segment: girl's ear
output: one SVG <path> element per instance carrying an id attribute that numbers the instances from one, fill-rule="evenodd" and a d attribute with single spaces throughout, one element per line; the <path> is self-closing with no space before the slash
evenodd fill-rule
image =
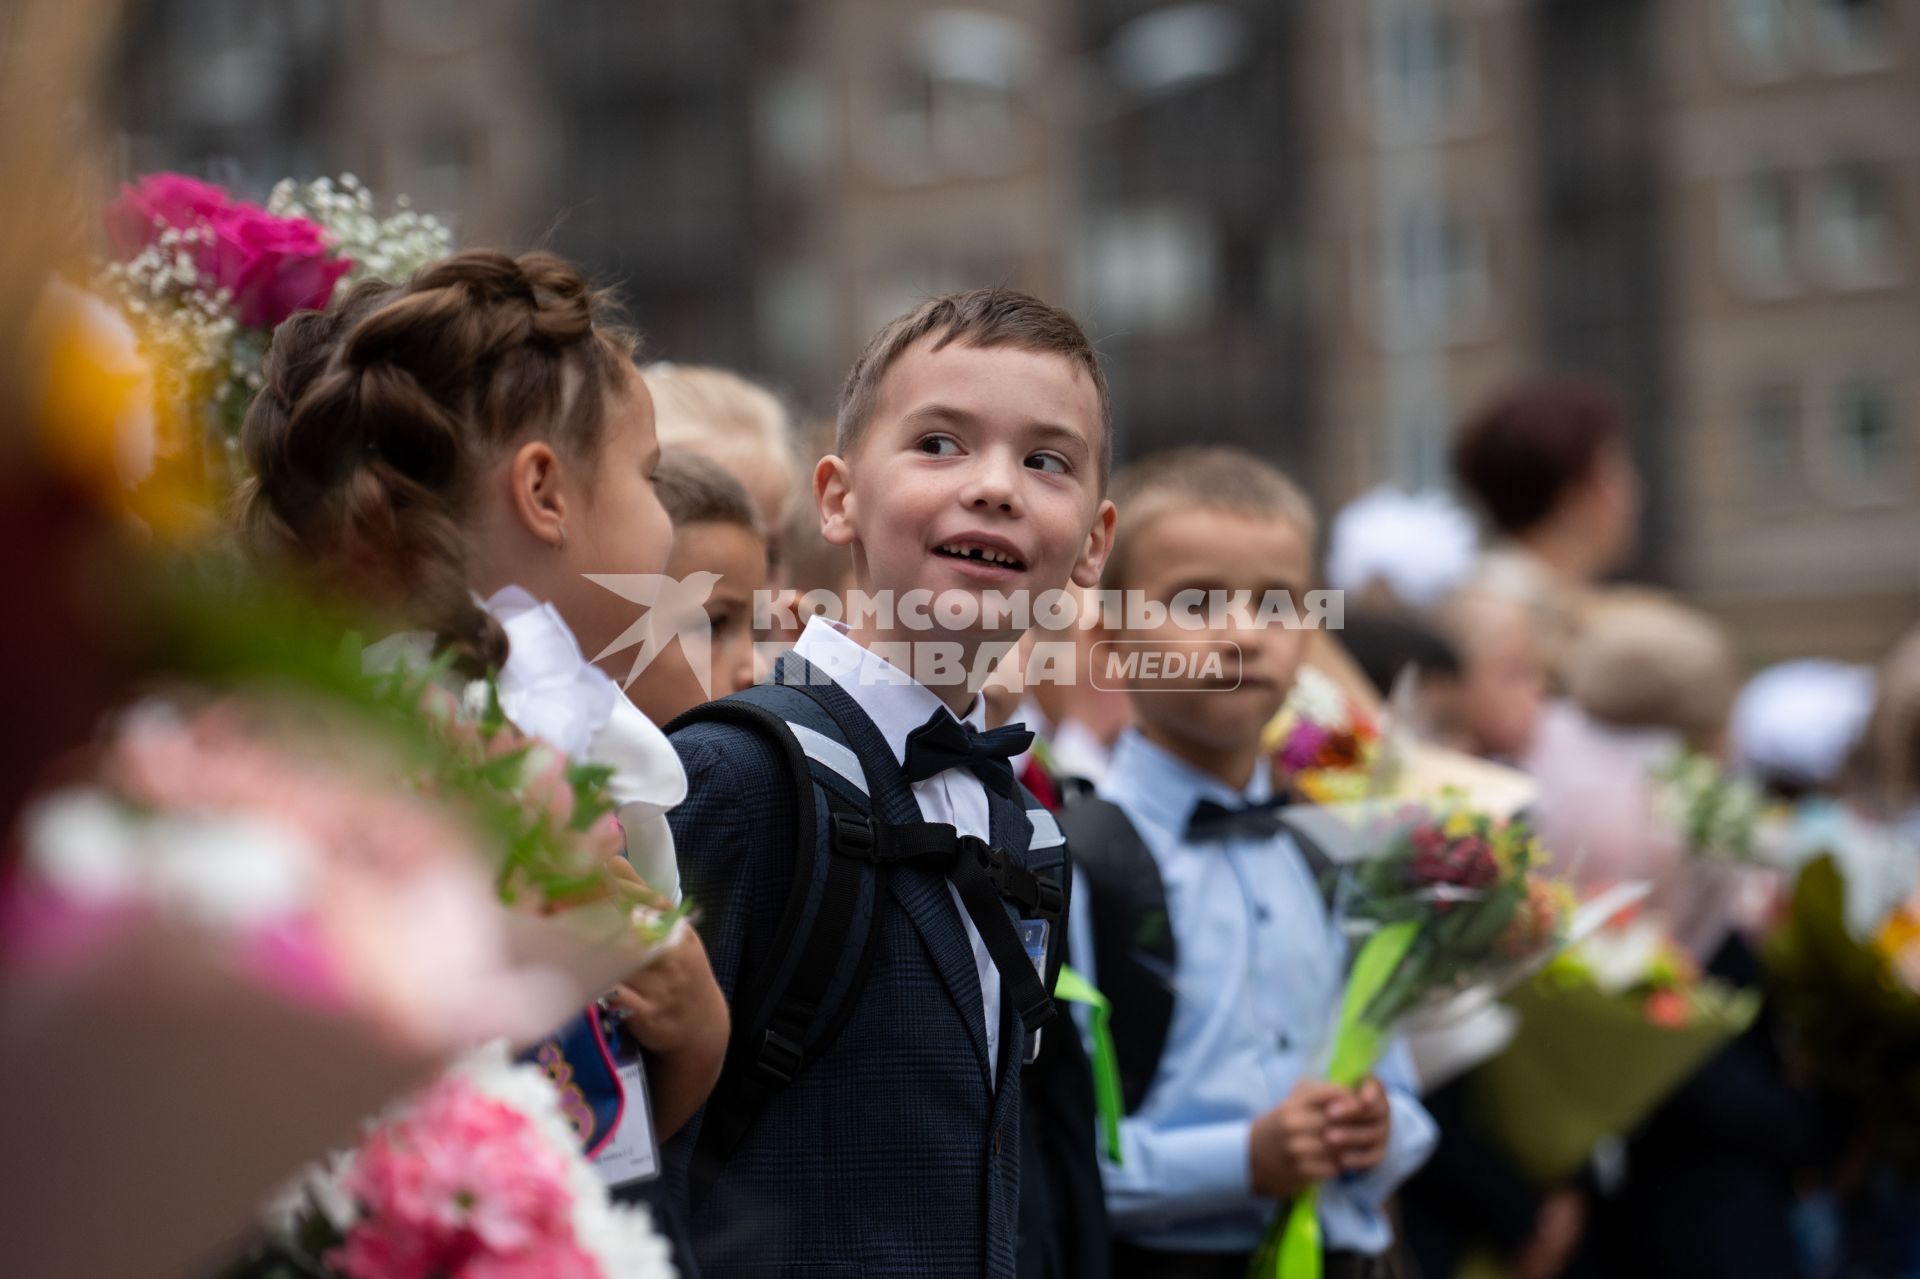
<path id="1" fill-rule="evenodd" d="M 857 537 L 854 521 L 856 515 L 855 498 L 851 490 L 849 466 L 843 458 L 830 454 L 821 458 L 814 470 L 813 487 L 822 524 L 822 536 L 831 545 L 840 547 L 851 546 Z"/>
<path id="2" fill-rule="evenodd" d="M 1073 583 L 1083 588 L 1091 589 L 1098 586 L 1111 547 L 1118 514 L 1115 505 L 1111 500 L 1102 499 L 1081 554 L 1070 575 Z"/>
<path id="3" fill-rule="evenodd" d="M 517 519 L 532 537 L 557 549 L 565 547 L 568 504 L 563 487 L 560 461 L 550 445 L 543 441 L 530 441 L 519 448 L 510 459 L 508 467 L 509 502 Z"/>

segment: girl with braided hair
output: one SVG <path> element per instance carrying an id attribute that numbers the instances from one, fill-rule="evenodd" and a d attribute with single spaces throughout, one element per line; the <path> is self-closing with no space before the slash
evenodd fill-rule
<path id="1" fill-rule="evenodd" d="M 416 647 L 450 652 L 464 671 L 497 671 L 502 708 L 517 727 L 574 756 L 610 765 L 629 858 L 648 883 L 667 892 L 678 881 L 665 811 L 685 797 L 686 778 L 668 741 L 585 656 L 607 650 L 634 619 L 631 605 L 587 575 L 661 574 L 671 549 L 672 526 L 652 487 L 659 454 L 649 393 L 632 360 L 634 340 L 612 322 L 609 302 L 555 255 L 471 251 L 425 267 L 404 285 L 365 282 L 325 311 L 298 314 L 277 330 L 242 438 L 253 477 L 242 497 L 244 528 L 254 546 L 414 629 L 368 651 L 376 662 Z M 701 1106 L 716 1079 L 728 1037 L 727 1009 L 696 933 L 686 929 L 682 940 L 607 996 L 645 1056 L 654 1122 L 661 1137 L 673 1133 Z"/>

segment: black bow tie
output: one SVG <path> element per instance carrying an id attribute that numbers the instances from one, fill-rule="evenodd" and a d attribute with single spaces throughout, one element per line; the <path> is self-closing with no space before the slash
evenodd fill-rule
<path id="1" fill-rule="evenodd" d="M 977 732 L 942 708 L 908 736 L 903 769 L 910 783 L 921 781 L 954 768 L 968 768 L 984 783 L 1003 797 L 1013 797 L 1017 783 L 1009 760 L 1030 747 L 1034 736 L 1021 724 L 1010 724 L 994 730 Z"/>
<path id="2" fill-rule="evenodd" d="M 1268 800 L 1232 807 L 1204 798 L 1198 801 L 1189 818 L 1185 836 L 1187 842 L 1208 842 L 1241 839 L 1247 840 L 1270 839 L 1282 830 L 1279 811 L 1289 803 L 1287 797 L 1277 795 Z"/>

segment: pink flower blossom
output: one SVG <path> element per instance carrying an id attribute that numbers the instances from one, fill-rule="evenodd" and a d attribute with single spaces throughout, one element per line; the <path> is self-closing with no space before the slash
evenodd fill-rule
<path id="1" fill-rule="evenodd" d="M 228 289 L 241 324 L 270 330 L 296 310 L 325 307 L 339 279 L 354 265 L 350 259 L 333 254 L 320 225 L 305 218 L 279 218 L 259 206 L 235 200 L 218 187 L 178 174 L 163 172 L 126 187 L 106 215 L 108 234 L 117 252 L 127 258 L 153 243 L 166 228 L 205 231 L 207 240 L 192 247 L 195 269 L 211 289 Z"/>
<path id="2" fill-rule="evenodd" d="M 176 173 L 160 173 L 143 177 L 137 184 L 123 186 L 119 197 L 106 212 L 106 229 L 117 255 L 127 259 L 154 242 L 166 227 L 186 229 L 208 223 L 233 207 L 234 201 L 219 187 Z"/>
<path id="3" fill-rule="evenodd" d="M 254 205 L 239 205 L 212 219 L 215 243 L 200 256 L 200 268 L 231 293 L 241 324 L 270 330 L 297 310 L 322 308 L 327 304 L 339 279 L 353 267 L 350 258 L 332 256 L 321 226 L 304 218 L 279 218 Z"/>
<path id="4" fill-rule="evenodd" d="M 411 1110 L 376 1130 L 360 1148 L 344 1187 L 358 1201 L 364 1216 L 329 1260 L 350 1279 L 409 1279 L 431 1275 L 598 1279 L 598 1269 L 573 1238 L 570 1172 L 562 1152 L 548 1142 L 526 1115 L 454 1076 L 435 1083 Z"/>
<path id="5" fill-rule="evenodd" d="M 508 1256 L 491 1255 L 478 1257 L 461 1270 L 459 1279 L 601 1279 L 601 1268 L 596 1260 L 576 1244 L 562 1241 L 539 1249 Z"/>
<path id="6" fill-rule="evenodd" d="M 1289 735 L 1281 750 L 1281 763 L 1289 773 L 1298 773 L 1315 767 L 1331 735 L 1327 729 L 1311 721 L 1303 720 L 1297 724 Z"/>

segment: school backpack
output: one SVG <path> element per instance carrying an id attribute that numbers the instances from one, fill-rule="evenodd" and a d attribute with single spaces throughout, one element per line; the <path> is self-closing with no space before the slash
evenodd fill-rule
<path id="1" fill-rule="evenodd" d="M 698 1205 L 766 1106 L 830 1048 L 852 1012 L 870 967 L 880 912 L 896 908 L 887 881 L 899 867 L 917 867 L 946 876 L 958 891 L 1002 977 L 1004 993 L 1029 1035 L 1055 1016 L 1051 991 L 1058 972 L 1067 900 L 1066 885 L 1033 872 L 979 837 L 959 835 L 950 823 L 892 823 L 877 818 L 866 767 L 850 744 L 857 736 L 818 687 L 777 679 L 696 708 L 667 725 L 669 735 L 696 723 L 728 724 L 749 730 L 776 748 L 792 780 L 798 806 L 790 891 L 764 964 L 741 975 L 732 1003 L 733 1031 L 719 1081 L 707 1103 L 689 1172 L 690 1198 Z M 1001 903 L 1013 904 L 1023 917 L 1048 920 L 1050 938 L 1043 979 Z M 1035 829 L 1030 849 L 1047 848 L 1061 839 L 1051 816 L 1023 789 L 1016 791 Z"/>

